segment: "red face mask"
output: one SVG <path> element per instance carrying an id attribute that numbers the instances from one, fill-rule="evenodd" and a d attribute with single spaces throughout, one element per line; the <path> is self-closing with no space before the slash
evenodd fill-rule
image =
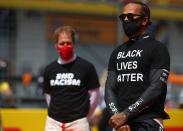
<path id="1" fill-rule="evenodd" d="M 61 58 L 66 61 L 71 59 L 73 55 L 73 45 L 63 45 L 62 47 L 58 47 L 57 45 L 57 48 L 58 52 Z"/>

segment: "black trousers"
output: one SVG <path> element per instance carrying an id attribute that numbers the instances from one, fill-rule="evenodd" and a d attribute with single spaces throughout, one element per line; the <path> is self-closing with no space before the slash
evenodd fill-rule
<path id="1" fill-rule="evenodd" d="M 158 123 L 154 120 L 152 119 L 148 120 L 146 120 L 130 123 L 130 125 L 131 131 L 165 131 L 163 127 Z"/>

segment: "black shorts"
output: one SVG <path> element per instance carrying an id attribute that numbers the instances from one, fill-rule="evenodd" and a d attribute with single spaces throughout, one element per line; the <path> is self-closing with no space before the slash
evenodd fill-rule
<path id="1" fill-rule="evenodd" d="M 163 127 L 159 123 L 152 119 L 148 120 L 146 120 L 135 122 L 129 124 L 131 129 L 131 131 L 165 131 Z"/>

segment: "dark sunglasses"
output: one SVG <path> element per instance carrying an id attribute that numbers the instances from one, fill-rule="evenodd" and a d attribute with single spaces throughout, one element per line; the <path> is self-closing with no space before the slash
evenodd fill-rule
<path id="1" fill-rule="evenodd" d="M 141 19 L 145 17 L 143 14 L 135 14 L 129 13 L 127 14 L 123 14 L 119 15 L 119 18 L 122 22 L 125 21 L 126 16 L 129 21 L 133 21 Z M 135 18 L 135 16 L 140 16 L 137 18 Z"/>
<path id="2" fill-rule="evenodd" d="M 66 45 L 64 44 L 68 45 L 72 45 L 74 43 L 70 42 L 64 41 L 60 43 L 57 44 L 62 45 Z"/>

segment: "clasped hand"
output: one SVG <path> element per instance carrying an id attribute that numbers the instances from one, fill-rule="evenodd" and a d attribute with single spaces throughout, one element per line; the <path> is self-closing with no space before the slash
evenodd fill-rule
<path id="1" fill-rule="evenodd" d="M 127 119 L 126 115 L 122 112 L 120 113 L 115 114 L 112 116 L 111 117 L 109 120 L 109 123 L 112 127 L 113 128 L 117 131 L 130 131 L 130 129 L 129 125 L 126 124 Z"/>

